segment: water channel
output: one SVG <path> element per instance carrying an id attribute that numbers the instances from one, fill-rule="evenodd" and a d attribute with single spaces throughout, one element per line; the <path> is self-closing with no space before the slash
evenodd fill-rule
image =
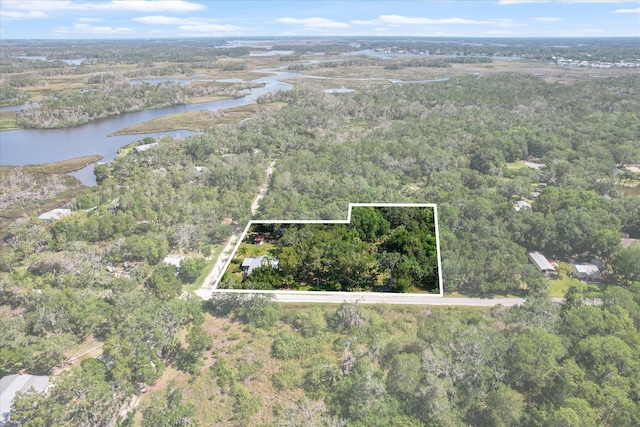
<path id="1" fill-rule="evenodd" d="M 175 106 L 122 114 L 92 121 L 76 127 L 56 129 L 23 129 L 0 132 L 0 165 L 17 165 L 36 164 L 66 160 L 72 158 L 96 154 L 102 155 L 104 163 L 112 161 L 118 148 L 148 136 L 168 135 L 173 136 L 187 136 L 194 133 L 186 130 L 159 133 L 116 136 L 110 137 L 106 135 L 125 127 L 165 115 L 196 110 L 216 110 L 247 105 L 253 102 L 261 95 L 280 90 L 290 90 L 292 85 L 279 81 L 288 78 L 299 77 L 300 73 L 281 70 L 254 70 L 260 73 L 271 73 L 271 75 L 254 80 L 255 83 L 264 83 L 264 87 L 255 88 L 248 90 L 249 94 L 243 97 L 205 103 Z M 85 168 L 71 174 L 76 177 L 85 185 L 95 185 L 95 178 L 92 164 Z"/>
<path id="2" fill-rule="evenodd" d="M 325 79 L 329 80 L 334 78 L 309 75 L 302 75 L 298 72 L 286 71 L 287 65 L 276 69 L 255 69 L 255 73 L 272 74 L 252 81 L 265 86 L 245 90 L 249 93 L 243 97 L 196 104 L 174 106 L 122 114 L 95 120 L 76 127 L 55 129 L 22 129 L 0 132 L 0 165 L 18 165 L 37 164 L 61 161 L 77 157 L 99 154 L 103 157 L 102 162 L 111 162 L 115 156 L 117 149 L 130 143 L 148 136 L 154 137 L 159 136 L 186 137 L 194 133 L 186 130 L 144 134 L 113 136 L 107 136 L 120 129 L 158 117 L 171 114 L 200 110 L 208 110 L 213 111 L 247 105 L 255 101 L 260 95 L 281 90 L 290 90 L 293 86 L 280 80 L 299 77 Z M 94 165 L 90 165 L 70 174 L 86 185 L 91 186 L 96 184 L 94 173 Z M 412 83 L 446 81 L 447 78 L 410 82 L 394 79 L 388 79 L 393 83 Z M 344 93 L 353 91 L 347 88 L 329 89 L 328 93 Z M 3 110 L 17 110 L 30 105 L 2 107 Z M 188 84 L 191 80 L 179 80 L 183 84 Z M 163 81 L 172 79 L 145 79 Z M 220 79 L 220 81 L 230 81 L 233 79 Z M 355 78 L 351 80 L 371 80 Z"/>

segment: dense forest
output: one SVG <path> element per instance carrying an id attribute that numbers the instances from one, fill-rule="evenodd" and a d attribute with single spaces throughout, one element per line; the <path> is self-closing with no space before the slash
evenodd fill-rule
<path id="1" fill-rule="evenodd" d="M 246 274 L 242 283 L 233 284 L 230 278 L 223 281 L 222 286 L 249 289 L 303 289 L 341 291 L 390 291 L 394 292 L 423 291 L 438 293 L 439 289 L 434 213 L 432 207 L 391 207 L 355 206 L 351 212 L 350 224 L 320 224 L 316 223 L 296 224 L 255 224 L 248 230 L 244 245 L 239 248 L 240 263 L 249 250 L 247 245 L 266 242 L 273 248 L 267 251 L 267 258 L 277 262 L 276 269 L 270 264 L 253 268 L 250 274 Z"/>
<path id="2" fill-rule="evenodd" d="M 294 90 L 262 96 L 259 103 L 284 102 L 284 108 L 267 110 L 240 124 L 222 125 L 190 138 L 152 140 L 160 144 L 142 153 L 127 149 L 111 163 L 95 167 L 99 183 L 74 199 L 73 214 L 52 222 L 23 217 L 8 228 L 0 255 L 0 376 L 22 371 L 38 375 L 65 366 L 49 396 L 29 395 L 17 399 L 14 417 L 24 425 L 111 425 L 134 395 L 164 379 L 174 377 L 179 385 L 160 385 L 122 424 L 154 425 L 163 417 L 184 425 L 215 422 L 220 425 L 415 425 L 632 426 L 640 423 L 640 336 L 640 246 L 621 247 L 621 237 L 640 238 L 640 198 L 627 192 L 638 177 L 627 166 L 640 163 L 640 78 L 635 75 L 584 80 L 570 84 L 550 83 L 541 76 L 505 73 L 451 77 L 447 81 L 365 87 L 349 94 L 328 94 L 302 83 Z M 519 294 L 529 297 L 524 306 L 489 310 L 344 306 L 285 307 L 262 296 L 218 295 L 206 303 L 186 292 L 214 250 L 251 218 L 251 202 L 265 178 L 265 168 L 275 159 L 273 180 L 256 216 L 261 219 L 345 219 L 349 202 L 438 203 L 444 292 L 486 296 Z M 548 280 L 526 259 L 528 250 L 539 250 L 560 261 L 586 253 L 606 266 L 601 285 L 582 285 L 575 279 L 561 306 L 548 301 Z M 91 342 L 100 349 L 101 358 L 69 362 L 69 350 Z M 187 254 L 179 270 L 161 261 L 170 253 Z M 517 201 L 527 201 L 532 209 L 513 209 Z"/>
<path id="3" fill-rule="evenodd" d="M 187 349 L 168 339 L 165 333 L 181 325 L 186 317 L 172 317 L 173 327 L 160 320 L 177 307 L 173 304 L 160 306 L 142 299 L 123 301 L 114 308 L 135 311 L 121 312 L 120 339 L 106 342 L 105 363 L 88 358 L 80 366 L 60 375 L 50 397 L 26 394 L 17 401 L 14 416 L 26 425 L 107 425 L 132 389 L 130 381 L 153 381 L 150 360 L 158 367 L 157 347 L 146 350 L 140 335 L 164 347 L 163 359 L 185 373 L 178 382 L 151 393 L 150 401 L 129 418 L 141 420 L 141 425 L 152 426 L 159 419 L 172 420 L 170 425 L 206 425 L 213 420 L 217 425 L 490 426 L 602 426 L 621 427 L 637 425 L 640 366 L 638 352 L 640 314 L 637 289 L 612 288 L 605 292 L 600 307 L 582 303 L 581 295 L 574 293 L 561 308 L 542 298 L 532 298 L 523 305 L 509 309 L 497 307 L 489 311 L 435 307 L 431 308 L 346 305 L 335 307 L 282 307 L 263 296 L 223 294 L 205 306 L 204 324 L 201 308 L 190 314 L 197 319 L 186 335 Z M 122 370 L 132 351 L 140 352 L 136 370 Z M 215 344 L 203 328 L 214 330 Z"/>

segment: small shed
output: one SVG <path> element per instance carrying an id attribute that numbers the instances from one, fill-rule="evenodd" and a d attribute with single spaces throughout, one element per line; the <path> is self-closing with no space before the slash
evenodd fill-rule
<path id="1" fill-rule="evenodd" d="M 577 264 L 573 264 L 572 267 L 573 273 L 578 279 L 588 281 L 593 281 L 598 279 L 600 275 L 600 269 L 596 265 L 588 263 L 581 263 Z"/>
<path id="2" fill-rule="evenodd" d="M 540 272 L 548 273 L 556 271 L 552 264 L 548 260 L 542 253 L 536 251 L 528 252 L 528 257 Z"/>
<path id="3" fill-rule="evenodd" d="M 73 212 L 69 209 L 59 208 L 57 208 L 44 213 L 38 216 L 38 219 L 45 221 L 53 221 L 69 215 Z"/>
<path id="4" fill-rule="evenodd" d="M 39 393 L 45 393 L 49 386 L 49 376 L 38 376 L 26 374 L 14 374 L 0 378 L 0 425 L 4 425 L 9 422 L 11 407 L 15 399 L 16 393 L 20 392 L 24 393 L 32 389 Z"/>
<path id="5" fill-rule="evenodd" d="M 520 211 L 522 209 L 527 209 L 531 210 L 532 209 L 532 205 L 528 202 L 522 200 L 515 202 L 514 208 L 516 211 Z"/>

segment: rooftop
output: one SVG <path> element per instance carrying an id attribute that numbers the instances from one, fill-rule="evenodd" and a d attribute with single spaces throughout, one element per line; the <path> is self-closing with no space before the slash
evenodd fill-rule
<path id="1" fill-rule="evenodd" d="M 149 149 L 158 145 L 160 144 L 156 142 L 153 143 L 140 145 L 133 148 L 135 152 L 141 152 L 149 150 Z"/>
<path id="2" fill-rule="evenodd" d="M 69 209 L 59 208 L 57 208 L 44 213 L 38 216 L 39 219 L 46 221 L 51 221 L 59 219 L 69 215 L 73 212 Z"/>
<path id="3" fill-rule="evenodd" d="M 599 269 L 596 265 L 587 263 L 581 263 L 579 264 L 574 264 L 573 266 L 577 273 L 591 276 L 595 276 L 600 274 L 600 270 Z"/>
<path id="4" fill-rule="evenodd" d="M 6 421 L 9 417 L 10 410 L 16 394 L 18 392 L 26 392 L 32 388 L 41 393 L 46 391 L 49 385 L 49 376 L 37 376 L 26 374 L 15 374 L 2 377 L 0 380 L 0 422 Z"/>
<path id="5" fill-rule="evenodd" d="M 257 257 L 249 257 L 244 259 L 241 265 L 242 270 L 246 272 L 247 276 L 252 273 L 253 269 L 265 266 L 270 264 L 272 267 L 277 268 L 278 266 L 278 260 L 274 259 L 269 260 L 264 256 Z"/>
<path id="6" fill-rule="evenodd" d="M 536 266 L 540 271 L 555 271 L 555 269 L 548 260 L 542 253 L 535 251 L 527 253 L 531 260 Z"/>

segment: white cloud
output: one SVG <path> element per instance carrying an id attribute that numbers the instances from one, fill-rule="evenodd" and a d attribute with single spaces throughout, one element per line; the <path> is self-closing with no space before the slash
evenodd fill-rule
<path id="1" fill-rule="evenodd" d="M 155 16 L 146 16 L 134 18 L 132 20 L 137 22 L 141 22 L 146 24 L 161 25 L 187 25 L 192 24 L 197 21 L 191 19 L 187 19 L 157 15 Z"/>
<path id="2" fill-rule="evenodd" d="M 3 8 L 8 9 L 40 11 L 79 10 L 79 11 L 98 10 L 125 11 L 150 12 L 186 12 L 202 10 L 206 8 L 204 5 L 190 2 L 185 0 L 112 0 L 106 3 L 61 0 L 53 1 L 11 0 L 3 0 Z"/>
<path id="3" fill-rule="evenodd" d="M 491 35 L 510 35 L 514 33 L 512 31 L 504 30 L 490 30 L 485 32 L 484 33 L 484 34 Z"/>
<path id="4" fill-rule="evenodd" d="M 316 29 L 323 28 L 348 28 L 349 24 L 341 22 L 331 20 L 324 18 L 319 17 L 303 18 L 284 17 L 276 19 L 276 21 L 281 23 L 298 25 L 302 25 L 308 28 L 312 28 Z"/>
<path id="5" fill-rule="evenodd" d="M 177 25 L 178 30 L 182 31 L 181 36 L 196 36 L 211 35 L 218 36 L 246 34 L 250 29 L 240 26 L 224 24 L 218 24 L 214 23 L 209 20 L 194 18 L 181 18 L 158 15 L 153 16 L 145 16 L 131 19 L 134 21 L 152 25 Z"/>
<path id="6" fill-rule="evenodd" d="M 82 17 L 77 20 L 77 22 L 91 23 L 89 22 L 102 22 L 105 20 L 98 18 L 92 18 L 86 17 Z"/>
<path id="7" fill-rule="evenodd" d="M 518 4 L 525 3 L 545 3 L 548 1 L 544 0 L 499 0 L 497 4 L 504 5 Z"/>
<path id="8" fill-rule="evenodd" d="M 409 17 L 398 15 L 381 15 L 377 18 L 369 21 L 357 20 L 352 21 L 352 24 L 359 25 L 421 25 L 444 24 L 493 24 L 497 21 L 480 21 L 461 18 L 444 18 L 436 19 L 421 17 Z"/>
<path id="9" fill-rule="evenodd" d="M 76 32 L 80 32 L 84 34 L 115 34 L 132 33 L 132 29 L 125 27 L 98 26 L 93 26 L 86 24 L 75 24 L 73 27 Z"/>
<path id="10" fill-rule="evenodd" d="M 562 18 L 558 17 L 534 17 L 533 20 L 539 22 L 557 22 L 562 21 Z"/>
<path id="11" fill-rule="evenodd" d="M 640 13 L 640 6 L 639 8 L 633 9 L 618 9 L 613 11 L 613 13 Z"/>
<path id="12" fill-rule="evenodd" d="M 113 0 L 109 3 L 103 4 L 94 4 L 95 9 L 102 10 L 132 11 L 149 12 L 165 11 L 180 12 L 197 11 L 205 9 L 204 5 L 193 3 L 183 0 Z"/>
<path id="13" fill-rule="evenodd" d="M 495 23 L 497 27 L 504 28 L 514 28 L 527 26 L 527 24 L 522 24 L 514 23 L 512 19 L 497 19 L 493 22 Z"/>
<path id="14" fill-rule="evenodd" d="M 0 10 L 0 16 L 6 18 L 43 18 L 47 16 L 44 12 L 40 11 L 32 11 L 26 12 L 16 11 L 12 11 Z"/>
<path id="15" fill-rule="evenodd" d="M 204 34 L 209 35 L 229 35 L 243 33 L 249 29 L 232 25 L 221 25 L 205 23 L 198 24 L 182 25 L 177 28 L 186 33 L 197 34 L 201 36 Z"/>
<path id="16" fill-rule="evenodd" d="M 2 0 L 2 6 L 5 13 L 8 9 L 23 10 L 27 10 L 32 12 L 37 11 L 42 12 L 47 11 L 64 10 L 68 10 L 72 8 L 76 8 L 72 2 L 63 0 L 57 1 L 41 1 L 19 0 Z"/>

